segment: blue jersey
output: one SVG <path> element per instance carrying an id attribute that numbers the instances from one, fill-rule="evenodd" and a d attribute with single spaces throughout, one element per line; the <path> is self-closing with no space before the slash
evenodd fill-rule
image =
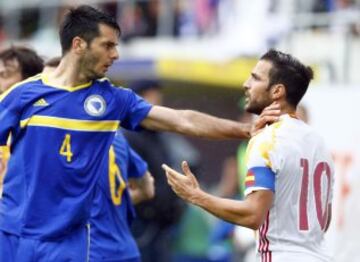
<path id="1" fill-rule="evenodd" d="M 112 261 L 124 261 L 135 258 L 140 256 L 138 248 L 130 230 L 130 223 L 135 214 L 134 210 L 127 187 L 128 178 L 141 178 L 147 170 L 147 164 L 140 157 L 140 156 L 131 149 L 121 132 L 118 132 L 109 153 L 109 170 L 104 170 L 99 180 L 95 195 L 94 202 L 91 213 L 90 226 L 90 261 L 106 261 L 110 259 Z"/>
<path id="2" fill-rule="evenodd" d="M 89 217 L 93 199 L 94 188 L 101 172 L 108 169 L 108 152 L 116 131 L 120 125 L 128 129 L 137 129 L 140 123 L 147 115 L 151 108 L 149 104 L 129 90 L 113 86 L 107 79 L 96 80 L 80 86 L 70 88 L 66 87 L 56 87 L 48 85 L 45 76 L 37 75 L 11 88 L 0 97 L 0 144 L 5 145 L 11 133 L 11 155 L 4 184 L 3 197 L 0 202 L 0 230 L 26 237 L 48 240 L 60 238 L 86 224 Z"/>

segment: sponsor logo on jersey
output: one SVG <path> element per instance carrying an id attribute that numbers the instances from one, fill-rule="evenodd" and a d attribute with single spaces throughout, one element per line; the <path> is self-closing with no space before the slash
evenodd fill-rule
<path id="1" fill-rule="evenodd" d="M 44 106 L 48 106 L 49 105 L 45 99 L 42 98 L 38 100 L 32 105 L 38 107 Z"/>
<path id="2" fill-rule="evenodd" d="M 98 95 L 91 95 L 86 99 L 84 104 L 84 108 L 87 113 L 92 116 L 99 116 L 103 115 L 106 109 L 106 103 L 102 96 Z"/>

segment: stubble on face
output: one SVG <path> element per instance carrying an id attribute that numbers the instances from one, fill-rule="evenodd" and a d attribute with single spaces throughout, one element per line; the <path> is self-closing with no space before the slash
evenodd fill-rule
<path id="1" fill-rule="evenodd" d="M 84 55 L 80 60 L 80 68 L 81 72 L 84 72 L 85 77 L 89 80 L 93 80 L 104 77 L 105 76 L 105 72 L 101 73 L 96 71 L 96 66 L 99 62 L 100 58 L 92 52 L 90 45 L 86 51 Z"/>
<path id="2" fill-rule="evenodd" d="M 111 65 L 118 56 L 118 52 L 116 51 L 116 47 L 118 44 L 118 33 L 112 28 L 103 24 L 99 24 L 99 36 L 94 38 L 91 42 L 87 44 L 87 47 L 84 54 L 80 60 L 81 69 L 87 79 L 92 80 L 104 77 L 106 72 Z"/>
<path id="3" fill-rule="evenodd" d="M 273 102 L 270 96 L 269 75 L 270 70 L 272 65 L 269 61 L 260 60 L 254 68 L 252 72 L 250 77 L 244 86 L 246 99 L 245 110 L 250 113 L 260 115 L 264 108 L 268 106 Z"/>

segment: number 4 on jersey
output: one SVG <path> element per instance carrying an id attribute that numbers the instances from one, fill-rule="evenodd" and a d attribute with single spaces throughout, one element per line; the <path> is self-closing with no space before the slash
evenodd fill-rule
<path id="1" fill-rule="evenodd" d="M 71 150 L 71 136 L 70 134 L 66 134 L 61 147 L 59 153 L 64 156 L 66 157 L 67 162 L 71 162 L 73 154 Z"/>

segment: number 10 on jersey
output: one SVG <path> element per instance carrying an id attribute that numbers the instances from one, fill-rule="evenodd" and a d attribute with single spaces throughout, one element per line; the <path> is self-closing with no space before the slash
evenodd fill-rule
<path id="1" fill-rule="evenodd" d="M 318 221 L 322 230 L 326 228 L 327 221 L 329 209 L 328 203 L 331 183 L 331 170 L 328 163 L 324 162 L 321 162 L 316 165 L 315 170 L 312 177 L 312 185 L 309 185 L 309 163 L 308 159 L 300 159 L 300 165 L 303 171 L 301 189 L 300 193 L 299 210 L 299 228 L 301 231 L 305 231 L 309 230 L 308 211 L 308 201 L 309 197 L 310 197 L 310 201 L 315 201 L 316 212 Z M 324 189 L 322 186 L 321 180 L 323 175 L 326 175 L 327 183 L 327 187 Z M 322 190 L 325 190 L 326 194 L 326 199 L 324 211 L 323 209 L 322 194 Z M 314 198 L 309 195 L 309 186 L 313 186 Z"/>

